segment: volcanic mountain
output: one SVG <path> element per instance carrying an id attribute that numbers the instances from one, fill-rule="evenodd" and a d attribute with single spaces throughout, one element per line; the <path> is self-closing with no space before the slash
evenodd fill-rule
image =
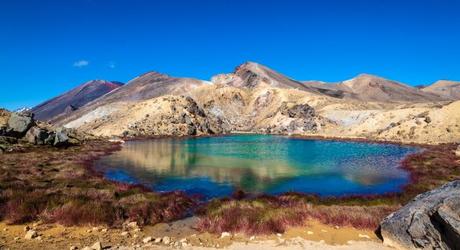
<path id="1" fill-rule="evenodd" d="M 460 98 L 460 82 L 456 81 L 440 80 L 433 83 L 433 84 L 422 89 L 423 92 L 436 94 L 448 99 L 455 100 L 459 100 Z"/>
<path id="2" fill-rule="evenodd" d="M 398 82 L 367 74 L 362 74 L 352 79 L 341 83 L 353 91 L 356 94 L 358 99 L 365 101 L 395 102 L 416 102 L 439 101 L 444 100 L 440 96 L 433 94 L 424 92 L 420 90 Z"/>
<path id="3" fill-rule="evenodd" d="M 49 100 L 43 103 L 38 105 L 31 110 L 35 115 L 36 119 L 46 121 L 53 119 L 53 118 L 63 114 L 72 112 L 78 109 L 88 103 L 118 88 L 124 84 L 117 82 L 101 80 L 93 80 L 82 84 L 79 86 L 63 94 Z"/>
<path id="4" fill-rule="evenodd" d="M 409 86 L 401 83 L 376 76 L 368 74 L 361 74 L 356 77 L 339 83 L 328 83 L 317 81 L 307 81 L 303 84 L 314 87 L 342 91 L 345 97 L 362 101 L 383 102 L 423 102 L 442 101 L 447 99 L 440 95 Z"/>
<path id="5" fill-rule="evenodd" d="M 166 95 L 183 95 L 200 86 L 206 84 L 204 81 L 188 78 L 181 78 L 171 77 L 167 75 L 152 71 L 141 75 L 133 79 L 121 87 L 89 103 L 77 111 L 64 116 L 58 117 L 54 122 L 58 124 L 63 124 L 67 121 L 71 121 L 91 112 L 96 111 L 97 117 L 103 115 L 107 112 L 112 111 L 114 107 L 123 103 L 136 103 L 161 96 Z"/>
<path id="6" fill-rule="evenodd" d="M 342 91 L 333 89 L 327 89 L 319 88 L 294 80 L 258 63 L 251 62 L 247 62 L 237 67 L 233 73 L 227 74 L 222 74 L 214 76 L 212 80 L 213 83 L 220 84 L 241 88 L 249 88 L 251 89 L 265 87 L 270 87 L 286 89 L 296 89 L 318 94 L 323 94 L 334 97 L 342 98 Z"/>

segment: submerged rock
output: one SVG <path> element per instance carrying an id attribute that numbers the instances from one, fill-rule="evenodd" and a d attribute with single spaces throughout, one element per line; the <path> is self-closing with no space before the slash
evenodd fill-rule
<path id="1" fill-rule="evenodd" d="M 419 195 L 404 207 L 390 215 L 382 221 L 378 230 L 379 234 L 383 238 L 384 244 L 398 248 L 407 248 L 411 249 L 415 248 L 432 249 L 460 249 L 460 180 L 451 182 L 439 188 Z"/>

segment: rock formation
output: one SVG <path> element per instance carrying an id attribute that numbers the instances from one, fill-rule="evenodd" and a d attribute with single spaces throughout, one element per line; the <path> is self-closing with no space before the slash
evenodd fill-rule
<path id="1" fill-rule="evenodd" d="M 54 128 L 44 123 L 38 122 L 34 119 L 34 115 L 29 112 L 17 112 L 11 113 L 5 110 L 0 110 L 0 154 L 19 143 L 26 143 L 36 145 L 51 145 L 57 147 L 67 146 L 73 144 L 77 144 L 82 137 L 75 131 L 64 128 Z"/>
<path id="2" fill-rule="evenodd" d="M 439 188 L 419 195 L 412 201 L 396 212 L 390 215 L 381 222 L 379 232 L 385 244 L 394 247 L 404 249 L 413 249 L 417 248 L 428 249 L 460 249 L 460 181 L 453 181 Z"/>

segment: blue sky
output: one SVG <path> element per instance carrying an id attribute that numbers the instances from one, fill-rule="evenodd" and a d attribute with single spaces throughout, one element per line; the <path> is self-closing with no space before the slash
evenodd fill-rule
<path id="1" fill-rule="evenodd" d="M 328 81 L 338 81 L 350 78 L 360 73 L 371 73 L 415 85 L 430 83 L 438 79 L 460 80 L 460 0 L 349 0 L 295 1 L 291 0 L 273 1 L 175 0 L 161 1 L 121 0 L 14 0 L 0 1 L 0 106 L 12 109 L 24 106 L 32 106 L 91 79 L 101 79 L 127 81 L 144 72 L 153 70 L 172 75 L 208 79 L 217 73 L 230 72 L 238 65 L 246 61 L 256 61 L 298 80 L 318 79 Z"/>

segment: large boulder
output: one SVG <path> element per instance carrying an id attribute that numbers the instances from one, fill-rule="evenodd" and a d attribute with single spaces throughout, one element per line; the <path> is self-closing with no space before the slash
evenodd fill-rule
<path id="1" fill-rule="evenodd" d="M 7 126 L 7 134 L 12 135 L 10 136 L 20 137 L 24 136 L 29 129 L 35 124 L 33 116 L 33 114 L 29 112 L 24 112 L 22 113 L 12 113 L 10 117 L 9 118 Z"/>
<path id="2" fill-rule="evenodd" d="M 425 249 L 460 249 L 460 179 L 446 184 L 439 188 L 419 195 L 406 205 L 399 210 L 391 214 L 381 222 L 378 232 L 383 239 L 384 244 L 401 249 L 414 249 L 418 248 Z"/>

